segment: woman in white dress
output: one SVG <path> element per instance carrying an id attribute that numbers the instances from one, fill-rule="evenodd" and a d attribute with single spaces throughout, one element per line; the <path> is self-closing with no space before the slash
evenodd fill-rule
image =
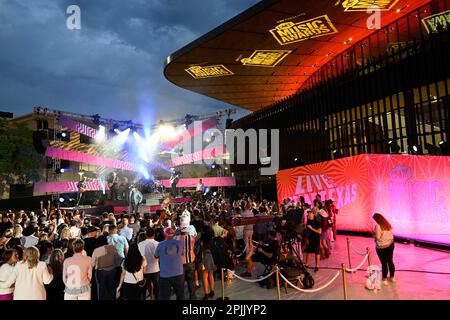
<path id="1" fill-rule="evenodd" d="M 14 300 L 46 300 L 46 291 L 44 285 L 49 283 L 53 280 L 53 276 L 45 262 L 39 261 L 40 256 L 39 251 L 35 246 L 26 249 L 24 253 L 23 260 L 17 263 L 14 269 L 14 272 L 7 281 L 12 286 L 15 282 Z"/>

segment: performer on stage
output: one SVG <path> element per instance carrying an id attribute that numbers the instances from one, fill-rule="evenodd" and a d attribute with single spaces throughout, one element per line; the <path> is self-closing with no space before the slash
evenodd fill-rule
<path id="1" fill-rule="evenodd" d="M 133 213 L 138 215 L 139 213 L 139 207 L 142 203 L 144 199 L 143 194 L 138 190 L 136 186 L 133 185 L 130 192 L 129 197 L 130 201 L 131 209 Z"/>
<path id="2" fill-rule="evenodd" d="M 87 179 L 85 175 L 78 183 L 77 186 L 78 191 L 77 200 L 77 207 L 80 205 L 83 194 L 86 190 L 87 188 L 86 181 Z"/>
<path id="3" fill-rule="evenodd" d="M 171 193 L 173 197 L 176 197 L 177 195 L 177 191 L 176 186 L 178 183 L 180 178 L 181 172 L 177 171 L 173 169 L 172 172 L 170 179 L 171 189 Z"/>
<path id="4" fill-rule="evenodd" d="M 199 182 L 196 188 L 196 195 L 200 198 L 204 195 L 205 191 L 205 187 L 202 181 L 202 179 L 199 179 Z"/>
<path id="5" fill-rule="evenodd" d="M 109 200 L 113 200 L 113 201 L 117 200 L 117 174 L 116 172 L 112 172 L 108 177 L 109 198 Z"/>

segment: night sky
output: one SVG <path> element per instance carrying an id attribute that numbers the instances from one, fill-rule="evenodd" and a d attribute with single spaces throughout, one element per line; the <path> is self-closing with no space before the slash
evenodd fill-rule
<path id="1" fill-rule="evenodd" d="M 102 117 L 120 120 L 131 120 L 149 125 L 160 119 L 178 119 L 187 114 L 205 114 L 228 108 L 228 104 L 182 89 L 170 83 L 163 75 L 164 60 L 169 55 L 258 2 L 256 0 L 43 0 L 0 0 L 0 111 L 13 112 L 15 116 L 32 112 L 34 106 L 44 105 L 50 108 L 89 115 L 99 113 Z M 69 15 L 65 12 L 70 4 L 78 5 L 81 10 L 81 30 L 69 30 L 65 24 Z M 245 110 L 237 108 L 238 112 L 234 119 L 249 113 Z"/>

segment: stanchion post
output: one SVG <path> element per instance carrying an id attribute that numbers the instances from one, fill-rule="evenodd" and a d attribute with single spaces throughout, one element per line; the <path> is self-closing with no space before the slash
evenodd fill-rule
<path id="1" fill-rule="evenodd" d="M 367 247 L 366 252 L 367 252 L 368 260 L 368 265 L 370 268 L 371 264 L 371 254 L 370 249 L 371 248 Z"/>
<path id="2" fill-rule="evenodd" d="M 350 241 L 348 237 L 347 238 L 347 245 L 348 257 L 349 269 L 352 269 L 351 261 L 350 248 Z"/>
<path id="3" fill-rule="evenodd" d="M 341 269 L 343 280 L 343 286 L 344 300 L 348 300 L 347 290 L 346 275 L 346 269 L 344 264 L 341 264 Z"/>
<path id="4" fill-rule="evenodd" d="M 225 287 L 224 274 L 224 270 L 226 269 L 222 268 L 221 269 L 221 281 L 222 293 L 222 297 L 220 297 L 216 300 L 223 300 L 221 301 L 229 300 L 229 297 L 225 297 Z"/>
<path id="5" fill-rule="evenodd" d="M 277 293 L 277 299 L 280 300 L 281 300 L 280 282 L 280 278 L 279 271 L 280 271 L 278 266 L 276 266 L 276 277 Z"/>

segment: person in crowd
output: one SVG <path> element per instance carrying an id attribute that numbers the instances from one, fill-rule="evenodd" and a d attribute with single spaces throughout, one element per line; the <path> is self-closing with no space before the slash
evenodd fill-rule
<path id="1" fill-rule="evenodd" d="M 275 256 L 278 255 L 280 250 L 280 246 L 276 238 L 276 231 L 268 231 L 267 236 L 268 242 L 266 243 L 260 241 L 255 253 L 252 259 L 253 261 L 263 263 L 264 265 L 268 265 L 274 262 L 277 257 Z"/>
<path id="2" fill-rule="evenodd" d="M 101 235 L 96 240 L 96 248 L 93 252 L 92 257 L 95 270 L 95 275 L 97 294 L 98 300 L 115 300 L 116 296 L 115 286 L 116 266 L 117 257 L 118 253 L 114 245 L 108 244 L 107 236 Z"/>
<path id="3" fill-rule="evenodd" d="M 32 247 L 37 245 L 39 242 L 39 238 L 35 236 L 36 231 L 37 233 L 37 229 L 34 225 L 30 225 L 24 229 L 23 234 L 23 247 L 26 248 Z"/>
<path id="4" fill-rule="evenodd" d="M 240 276 L 247 277 L 251 277 L 252 275 L 253 263 L 251 258 L 254 253 L 253 238 L 253 234 L 254 224 L 246 224 L 244 227 L 244 236 L 245 248 L 247 249 L 246 254 L 247 267 L 247 271 Z M 253 203 L 249 201 L 242 201 L 241 205 L 242 209 L 241 216 L 244 218 L 249 218 L 254 217 L 253 208 Z"/>
<path id="5" fill-rule="evenodd" d="M 51 223 L 50 223 L 47 228 L 48 240 L 53 243 L 58 239 L 58 235 L 56 231 L 56 227 L 55 224 Z"/>
<path id="6" fill-rule="evenodd" d="M 74 253 L 72 257 L 65 259 L 63 266 L 63 281 L 65 285 L 65 291 L 64 300 L 91 300 L 91 289 L 92 269 L 93 263 L 92 258 L 85 255 L 83 255 L 84 247 L 84 241 L 81 239 L 75 239 L 73 243 L 73 251 Z"/>
<path id="7" fill-rule="evenodd" d="M 21 239 L 23 236 L 23 229 L 21 225 L 20 224 L 16 224 L 13 229 L 13 238 Z"/>
<path id="8" fill-rule="evenodd" d="M 46 291 L 44 285 L 49 284 L 53 279 L 52 270 L 44 263 L 46 262 L 39 261 L 40 256 L 39 251 L 36 247 L 32 246 L 25 249 L 22 261 L 17 262 L 14 271 L 4 285 L 8 287 L 14 285 L 14 300 L 46 300 Z"/>
<path id="9" fill-rule="evenodd" d="M 185 226 L 181 228 L 181 234 L 174 239 L 181 240 L 183 247 L 183 252 L 182 259 L 183 263 L 184 277 L 187 284 L 190 298 L 190 300 L 197 300 L 196 292 L 195 279 L 195 254 L 194 250 L 195 246 L 195 236 L 189 235 L 189 227 Z"/>
<path id="10" fill-rule="evenodd" d="M 334 241 L 336 241 L 337 229 L 337 216 L 339 212 L 339 211 L 334 204 L 333 200 L 331 199 L 329 200 L 328 201 L 328 211 L 329 213 L 331 218 L 332 228 L 331 227 L 332 235 L 331 240 Z"/>
<path id="11" fill-rule="evenodd" d="M 18 261 L 18 256 L 16 250 L 12 249 L 6 249 L 3 253 L 1 257 L 0 266 L 0 301 L 13 300 L 13 296 L 14 288 L 8 281 L 9 279 L 13 277 L 14 267 Z"/>
<path id="12" fill-rule="evenodd" d="M 184 275 L 182 255 L 183 255 L 183 246 L 181 241 L 174 239 L 175 233 L 174 229 L 168 228 L 165 233 L 166 239 L 158 244 L 155 254 L 155 258 L 159 259 L 160 265 L 159 299 L 163 300 L 169 300 L 171 295 L 171 289 L 173 289 L 176 295 L 177 300 L 184 300 L 185 297 L 184 292 Z"/>
<path id="13" fill-rule="evenodd" d="M 8 242 L 12 239 L 13 235 L 13 231 L 12 227 L 11 229 L 6 229 L 3 233 L 2 237 L 0 239 L 0 249 L 1 249 L 5 250 L 3 249 L 7 248 Z"/>
<path id="14" fill-rule="evenodd" d="M 226 274 L 228 280 L 234 279 L 231 271 L 235 269 L 234 264 L 232 258 L 232 250 L 227 242 L 228 236 L 228 231 L 224 227 L 223 232 L 220 236 L 212 238 L 211 248 L 212 256 L 213 254 L 214 263 L 219 270 L 223 268 L 228 270 Z"/>
<path id="15" fill-rule="evenodd" d="M 48 266 L 52 271 L 53 276 L 53 280 L 49 284 L 45 285 L 46 292 L 47 296 L 47 300 L 52 301 L 64 301 L 64 295 L 65 285 L 63 281 L 63 274 L 64 254 L 61 249 L 55 249 L 51 254 L 49 260 Z"/>
<path id="16" fill-rule="evenodd" d="M 214 234 L 214 237 L 218 237 L 222 235 L 224 230 L 224 229 L 219 223 L 219 219 L 217 217 L 213 217 L 212 220 L 213 225 L 212 226 L 212 230 Z"/>
<path id="17" fill-rule="evenodd" d="M 132 229 L 133 236 L 132 237 L 131 242 L 135 242 L 139 233 L 141 229 L 141 227 L 139 219 L 137 219 L 135 214 L 131 214 L 129 220 L 129 225 L 128 227 Z"/>
<path id="18" fill-rule="evenodd" d="M 110 224 L 109 229 L 108 244 L 113 245 L 116 249 L 117 253 L 116 260 L 116 268 L 115 283 L 117 288 L 120 278 L 122 271 L 122 263 L 126 256 L 128 252 L 129 246 L 128 242 L 126 238 L 116 233 L 118 230 L 116 225 Z"/>
<path id="19" fill-rule="evenodd" d="M 97 241 L 97 237 L 100 230 L 99 228 L 92 226 L 87 227 L 87 232 L 85 238 L 83 239 L 85 244 L 85 249 L 86 253 L 88 256 L 92 256 L 94 249 L 95 251 Z"/>
<path id="20" fill-rule="evenodd" d="M 205 224 L 201 233 L 200 253 L 202 257 L 201 260 L 201 268 L 203 290 L 205 294 L 203 300 L 207 300 L 210 298 L 214 298 L 215 294 L 215 284 L 214 273 L 217 269 L 214 260 L 211 249 L 212 247 L 212 241 L 214 234 L 211 227 Z"/>
<path id="21" fill-rule="evenodd" d="M 121 225 L 122 227 L 118 233 L 120 235 L 126 238 L 128 242 L 132 242 L 131 241 L 133 237 L 133 229 L 129 227 L 129 221 L 128 217 L 124 216 L 121 222 Z"/>
<path id="22" fill-rule="evenodd" d="M 146 239 L 138 244 L 139 250 L 142 256 L 144 256 L 147 262 L 147 266 L 144 273 L 144 277 L 146 280 L 146 284 L 151 298 L 155 298 L 157 301 L 159 297 L 159 283 L 160 273 L 159 260 L 155 258 L 156 249 L 159 243 L 159 242 L 155 240 L 155 230 L 152 228 L 148 228 L 145 233 Z"/>
<path id="23" fill-rule="evenodd" d="M 321 216 L 321 238 L 320 243 L 321 257 L 323 257 L 323 259 L 328 259 L 330 254 L 329 237 L 329 215 L 327 211 L 323 209 L 319 211 L 319 215 Z"/>
<path id="24" fill-rule="evenodd" d="M 69 229 L 71 233 L 71 238 L 81 238 L 81 229 L 79 227 L 79 222 L 76 220 L 72 220 L 70 223 L 70 229 Z"/>
<path id="25" fill-rule="evenodd" d="M 316 263 L 314 271 L 316 272 L 319 270 L 320 254 L 320 239 L 322 231 L 321 229 L 320 222 L 315 218 L 315 214 L 313 210 L 310 210 L 308 214 L 307 227 L 306 225 L 307 230 L 307 234 L 306 261 L 305 266 L 309 268 L 310 261 L 310 257 L 313 253 L 315 256 L 315 263 Z"/>
<path id="26" fill-rule="evenodd" d="M 40 252 L 40 260 L 46 262 L 44 263 L 49 264 L 50 256 L 54 250 L 53 243 L 47 240 L 39 242 L 38 247 L 38 248 Z"/>
<path id="27" fill-rule="evenodd" d="M 60 233 L 59 240 L 63 240 L 65 239 L 69 240 L 73 238 L 72 235 L 72 234 L 69 228 L 65 227 L 63 228 L 62 228 Z"/>
<path id="28" fill-rule="evenodd" d="M 9 213 L 2 215 L 0 226 L 0 235 L 4 235 L 3 234 L 6 230 L 11 229 L 14 227 L 13 223 L 11 220 L 12 215 Z"/>
<path id="29" fill-rule="evenodd" d="M 145 257 L 142 256 L 136 243 L 130 245 L 128 254 L 124 260 L 122 266 L 122 271 L 120 281 L 117 290 L 118 294 L 120 292 L 121 299 L 128 300 L 145 300 L 145 291 L 146 281 L 144 278 L 144 272 L 146 269 L 147 263 Z"/>
<path id="30" fill-rule="evenodd" d="M 388 285 L 388 271 L 390 276 L 389 279 L 392 282 L 396 282 L 395 275 L 395 266 L 393 260 L 393 255 L 395 246 L 394 243 L 393 229 L 391 225 L 385 217 L 378 213 L 373 214 L 373 219 L 376 223 L 374 230 L 374 235 L 376 246 L 376 251 L 381 263 L 382 267 L 382 282 L 384 285 Z"/>

